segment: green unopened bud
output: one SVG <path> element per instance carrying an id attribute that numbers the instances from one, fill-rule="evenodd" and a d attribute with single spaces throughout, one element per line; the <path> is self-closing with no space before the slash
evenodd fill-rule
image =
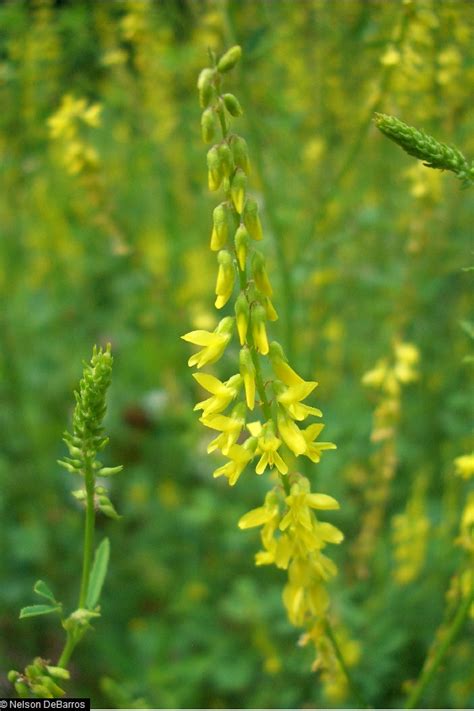
<path id="1" fill-rule="evenodd" d="M 216 284 L 216 288 L 215 292 L 217 297 L 215 303 L 216 308 L 220 309 L 225 305 L 231 296 L 233 291 L 235 276 L 235 271 L 232 256 L 227 250 L 221 250 L 218 255 L 218 263 L 219 265 Z"/>
<path id="2" fill-rule="evenodd" d="M 240 373 L 243 379 L 246 397 L 246 402 L 249 409 L 253 411 L 255 404 L 256 380 L 255 381 L 256 375 L 255 369 L 249 349 L 246 347 L 241 349 L 239 356 Z"/>
<path id="3" fill-rule="evenodd" d="M 245 203 L 247 183 L 247 176 L 241 168 L 238 168 L 233 177 L 231 183 L 231 197 L 236 210 L 240 215 L 243 212 Z"/>
<path id="4" fill-rule="evenodd" d="M 248 251 L 249 240 L 249 236 L 247 230 L 243 224 L 240 224 L 235 234 L 234 240 L 235 248 L 239 264 L 241 271 L 245 270 Z"/>
<path id="5" fill-rule="evenodd" d="M 224 176 L 221 164 L 221 160 L 219 155 L 218 146 L 216 145 L 209 150 L 207 154 L 208 176 L 208 182 L 209 190 L 214 191 L 218 190 Z"/>
<path id="6" fill-rule="evenodd" d="M 265 259 L 262 253 L 258 251 L 255 251 L 252 257 L 252 275 L 259 290 L 268 297 L 272 296 L 273 292 L 265 266 Z"/>
<path id="7" fill-rule="evenodd" d="M 29 695 L 29 687 L 25 682 L 21 681 L 17 681 L 14 685 L 17 693 L 20 698 L 27 698 Z"/>
<path id="8" fill-rule="evenodd" d="M 7 677 L 9 682 L 14 683 L 15 683 L 20 676 L 21 676 L 19 672 L 14 670 L 10 670 L 8 673 Z"/>
<path id="9" fill-rule="evenodd" d="M 107 496 L 102 495 L 97 497 L 98 503 L 98 508 L 103 514 L 112 519 L 119 520 L 121 517 L 116 510 L 110 500 Z"/>
<path id="10" fill-rule="evenodd" d="M 215 96 L 214 80 L 215 74 L 215 70 L 209 68 L 205 68 L 200 73 L 198 79 L 197 86 L 199 93 L 200 104 L 202 108 L 206 108 L 211 102 Z"/>
<path id="11" fill-rule="evenodd" d="M 234 165 L 233 161 L 232 152 L 227 142 L 222 142 L 218 147 L 218 153 L 220 161 L 221 169 L 225 177 L 229 177 L 234 169 Z"/>
<path id="12" fill-rule="evenodd" d="M 210 247 L 212 251 L 217 251 L 221 249 L 225 246 L 229 236 L 229 231 L 231 222 L 230 205 L 227 203 L 221 203 L 213 210 L 213 230 L 212 230 Z"/>
<path id="13" fill-rule="evenodd" d="M 86 491 L 83 489 L 72 490 L 72 495 L 79 501 L 84 501 L 87 497 Z"/>
<path id="14" fill-rule="evenodd" d="M 43 684 L 32 684 L 31 687 L 31 691 L 39 697 L 44 698 L 54 698 L 53 693 Z"/>
<path id="15" fill-rule="evenodd" d="M 219 60 L 217 66 L 218 72 L 226 72 L 230 70 L 237 64 L 241 57 L 242 51 L 240 45 L 235 45 L 228 50 Z"/>
<path id="16" fill-rule="evenodd" d="M 53 697 L 61 697 L 65 695 L 65 691 L 61 687 L 57 685 L 51 677 L 44 675 L 40 677 L 40 683 L 49 690 Z"/>
<path id="17" fill-rule="evenodd" d="M 53 666 L 46 666 L 48 673 L 52 676 L 59 679 L 68 680 L 70 679 L 70 674 L 68 670 L 61 667 Z"/>
<path id="18" fill-rule="evenodd" d="M 230 140 L 230 144 L 234 161 L 236 166 L 241 168 L 247 175 L 250 173 L 250 166 L 247 142 L 243 138 L 237 135 L 233 135 Z"/>
<path id="19" fill-rule="evenodd" d="M 240 343 L 242 346 L 246 343 L 246 339 L 249 321 L 249 317 L 250 313 L 248 301 L 244 293 L 241 291 L 235 303 L 236 320 Z"/>
<path id="20" fill-rule="evenodd" d="M 123 470 L 123 465 L 118 465 L 120 466 L 112 467 L 103 467 L 98 471 L 98 475 L 101 476 L 110 476 L 120 472 Z"/>
<path id="21" fill-rule="evenodd" d="M 237 117 L 241 116 L 244 113 L 238 100 L 232 93 L 227 93 L 223 95 L 224 104 L 227 110 L 232 116 Z"/>
<path id="22" fill-rule="evenodd" d="M 201 130 L 202 138 L 205 143 L 211 143 L 215 136 L 216 132 L 217 124 L 215 112 L 212 108 L 208 108 L 202 113 L 201 120 Z"/>
<path id="23" fill-rule="evenodd" d="M 258 303 L 252 304 L 251 315 L 251 325 L 254 344 L 258 352 L 265 356 L 268 352 L 269 348 L 266 330 L 266 315 L 264 307 Z"/>
<path id="24" fill-rule="evenodd" d="M 243 214 L 243 220 L 246 227 L 251 238 L 257 241 L 263 240 L 263 233 L 259 216 L 259 211 L 257 202 L 252 198 L 249 197 L 246 202 Z"/>

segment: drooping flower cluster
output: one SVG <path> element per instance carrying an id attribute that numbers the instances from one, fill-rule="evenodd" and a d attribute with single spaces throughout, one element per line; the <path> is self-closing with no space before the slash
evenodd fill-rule
<path id="1" fill-rule="evenodd" d="M 201 126 L 204 142 L 213 143 L 207 154 L 209 190 L 223 192 L 223 199 L 214 210 L 210 247 L 217 254 L 216 309 L 224 309 L 233 299 L 233 313 L 224 316 L 213 331 L 195 330 L 181 337 L 200 349 L 189 358 L 189 365 L 199 370 L 218 361 L 235 337 L 240 345 L 238 371 L 222 381 L 210 373 L 196 372 L 193 377 L 208 395 L 195 406 L 203 425 L 215 433 L 207 452 L 218 450 L 227 460 L 214 471 L 214 477 L 224 477 L 234 486 L 250 463 L 258 476 L 268 472 L 277 483 L 267 495 L 264 504 L 245 514 L 238 523 L 241 529 L 261 527 L 262 550 L 256 556 L 256 565 L 273 564 L 288 571 L 288 580 L 282 595 L 291 623 L 309 628 L 326 614 L 329 600 L 325 582 L 336 573 L 336 565 L 323 552 L 328 543 L 340 543 L 344 536 L 334 525 L 319 520 L 319 511 L 339 509 L 338 501 L 324 493 L 311 493 L 309 480 L 294 470 L 295 459 L 303 455 L 316 464 L 324 451 L 335 448 L 334 443 L 318 441 L 324 425 L 319 422 L 303 423 L 310 417 L 321 418 L 321 411 L 305 402 L 317 386 L 317 382 L 304 380 L 288 363 L 281 345 L 268 337 L 268 322 L 279 318 L 271 300 L 273 293 L 263 254 L 256 246 L 264 238 L 257 203 L 246 191 L 250 167 L 246 141 L 230 129 L 231 118 L 242 114 L 241 105 L 233 94 L 222 93 L 222 76 L 236 65 L 241 55 L 240 47 L 234 46 L 217 61 L 212 55 L 212 66 L 202 71 L 197 82 L 202 110 Z"/>

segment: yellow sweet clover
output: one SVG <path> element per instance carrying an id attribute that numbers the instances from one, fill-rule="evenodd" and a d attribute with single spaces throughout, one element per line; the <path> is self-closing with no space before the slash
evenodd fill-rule
<path id="1" fill-rule="evenodd" d="M 241 529 L 261 527 L 262 550 L 256 555 L 256 565 L 273 565 L 288 572 L 288 580 L 282 593 L 289 620 L 295 625 L 306 627 L 314 644 L 330 644 L 323 623 L 328 612 L 329 598 L 326 583 L 337 571 L 335 564 L 325 553 L 326 545 L 340 543 L 344 536 L 335 526 L 320 519 L 320 512 L 338 509 L 340 504 L 328 494 L 311 492 L 309 480 L 294 470 L 295 457 L 305 456 L 313 462 L 319 462 L 323 452 L 336 447 L 333 443 L 319 441 L 323 423 L 301 424 L 309 417 L 322 417 L 321 411 L 305 402 L 317 386 L 317 382 L 304 380 L 289 364 L 280 343 L 269 339 L 268 322 L 279 318 L 271 300 L 273 293 L 263 254 L 254 246 L 264 238 L 257 203 L 246 191 L 250 167 L 246 141 L 231 130 L 231 119 L 242 114 L 242 108 L 234 95 L 222 92 L 223 75 L 234 67 L 241 55 L 240 46 L 233 46 L 218 61 L 211 51 L 212 65 L 201 72 L 197 83 L 202 111 L 201 125 L 203 141 L 213 144 L 207 153 L 208 181 L 210 191 L 222 190 L 225 199 L 214 208 L 210 247 L 217 255 L 216 308 L 221 309 L 233 302 L 234 315 L 226 315 L 214 330 L 194 330 L 181 338 L 201 348 L 187 362 L 199 369 L 218 361 L 234 339 L 239 345 L 239 371 L 223 382 L 210 373 L 194 373 L 194 379 L 209 394 L 196 405 L 202 424 L 217 433 L 208 446 L 208 452 L 219 451 L 228 460 L 214 471 L 214 477 L 224 477 L 234 486 L 251 462 L 257 475 L 269 473 L 276 484 L 267 494 L 263 504 L 243 515 L 238 524 Z"/>
<path id="2" fill-rule="evenodd" d="M 392 540 L 394 547 L 394 556 L 396 564 L 393 575 L 398 584 L 405 585 L 417 578 L 424 564 L 430 526 L 430 522 L 426 514 L 425 497 L 427 481 L 425 477 L 421 476 L 415 479 L 413 493 L 406 506 L 405 511 L 396 515 L 392 519 Z"/>
<path id="3" fill-rule="evenodd" d="M 66 94 L 63 98 L 60 107 L 48 120 L 48 125 L 51 139 L 58 143 L 61 149 L 62 161 L 68 173 L 75 175 L 97 167 L 99 160 L 97 152 L 82 135 L 82 127 L 89 127 L 95 128 L 99 126 L 102 108 L 100 104 L 89 104 L 84 98 L 76 98 L 70 94 Z"/>

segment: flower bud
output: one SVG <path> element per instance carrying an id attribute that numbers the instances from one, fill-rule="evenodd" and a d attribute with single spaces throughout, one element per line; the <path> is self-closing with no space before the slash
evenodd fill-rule
<path id="1" fill-rule="evenodd" d="M 243 220 L 246 227 L 251 238 L 257 241 L 263 240 L 263 234 L 260 220 L 258 207 L 257 203 L 254 199 L 249 197 L 246 202 L 243 214 Z"/>
<path id="2" fill-rule="evenodd" d="M 211 143 L 215 136 L 216 130 L 216 116 L 214 111 L 212 108 L 208 108 L 202 113 L 201 120 L 201 130 L 202 138 L 205 143 Z"/>
<path id="3" fill-rule="evenodd" d="M 268 320 L 272 322 L 278 320 L 278 314 L 273 305 L 271 301 L 267 296 L 263 296 L 262 301 L 266 314 Z"/>
<path id="4" fill-rule="evenodd" d="M 239 264 L 241 271 L 245 271 L 248 250 L 249 240 L 248 232 L 243 224 L 240 224 L 235 234 L 234 240 L 235 248 Z"/>
<path id="5" fill-rule="evenodd" d="M 218 147 L 218 153 L 220 161 L 221 171 L 225 177 L 229 177 L 232 172 L 234 167 L 232 153 L 230 148 L 227 142 L 222 142 Z"/>
<path id="6" fill-rule="evenodd" d="M 223 95 L 224 104 L 226 108 L 230 115 L 234 117 L 240 117 L 243 113 L 241 106 L 238 100 L 232 93 L 227 93 Z"/>
<path id="7" fill-rule="evenodd" d="M 237 63 L 240 60 L 242 52 L 240 45 L 235 45 L 228 50 L 218 61 L 217 68 L 219 72 L 226 72 L 232 69 Z"/>
<path id="8" fill-rule="evenodd" d="M 220 309 L 225 305 L 231 296 L 233 291 L 235 276 L 235 271 L 232 256 L 227 250 L 221 250 L 218 255 L 218 262 L 219 266 L 218 270 L 215 293 L 217 297 L 215 303 L 216 308 Z"/>
<path id="9" fill-rule="evenodd" d="M 255 400 L 255 392 L 256 388 L 255 377 L 255 367 L 253 363 L 249 349 L 245 347 L 241 349 L 239 357 L 240 371 L 244 384 L 247 405 L 250 410 L 254 410 Z"/>
<path id="10" fill-rule="evenodd" d="M 246 337 L 248 328 L 250 311 L 249 310 L 249 305 L 245 294 L 241 291 L 235 303 L 236 320 L 240 343 L 243 346 L 246 342 Z"/>
<path id="11" fill-rule="evenodd" d="M 258 352 L 265 356 L 269 352 L 269 348 L 265 323 L 266 319 L 266 315 L 264 307 L 261 304 L 257 303 L 252 306 L 251 313 L 251 319 L 252 333 L 254 344 Z"/>
<path id="12" fill-rule="evenodd" d="M 250 173 L 250 165 L 248 153 L 248 149 L 247 142 L 241 137 L 237 135 L 233 135 L 230 140 L 230 144 L 233 156 L 236 167 L 240 167 L 247 175 Z"/>
<path id="13" fill-rule="evenodd" d="M 217 145 L 215 145 L 207 152 L 208 180 L 209 190 L 214 191 L 218 190 L 224 177 Z"/>
<path id="14" fill-rule="evenodd" d="M 244 209 L 247 184 L 247 178 L 244 172 L 241 168 L 237 168 L 231 182 L 231 197 L 236 210 L 241 215 Z"/>
<path id="15" fill-rule="evenodd" d="M 265 259 L 262 253 L 258 251 L 255 251 L 252 257 L 252 275 L 259 290 L 268 297 L 272 296 L 273 291 L 265 268 Z"/>
<path id="16" fill-rule="evenodd" d="M 197 86 L 199 93 L 200 104 L 202 108 L 206 108 L 211 102 L 215 95 L 215 91 L 213 83 L 216 71 L 210 68 L 205 68 L 200 73 L 198 79 Z"/>
<path id="17" fill-rule="evenodd" d="M 233 216 L 231 208 L 228 203 L 223 202 L 216 207 L 213 212 L 213 228 L 211 236 L 211 240 L 210 249 L 217 252 L 225 246 L 229 235 L 229 231 L 233 220 Z"/>

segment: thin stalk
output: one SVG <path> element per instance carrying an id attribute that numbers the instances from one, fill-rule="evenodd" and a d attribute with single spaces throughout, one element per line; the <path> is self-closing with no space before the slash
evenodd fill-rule
<path id="1" fill-rule="evenodd" d="M 74 639 L 70 632 L 67 632 L 67 638 L 66 643 L 57 664 L 58 667 L 66 668 L 68 664 L 77 642 Z"/>
<path id="2" fill-rule="evenodd" d="M 88 461 L 85 473 L 86 495 L 86 513 L 84 533 L 83 565 L 79 600 L 78 605 L 79 609 L 85 607 L 87 593 L 92 560 L 94 539 L 95 517 L 94 486 L 94 475 L 90 462 Z"/>
<path id="3" fill-rule="evenodd" d="M 326 633 L 333 647 L 335 655 L 344 674 L 354 697 L 360 707 L 366 709 L 372 708 L 364 699 L 358 688 L 358 687 L 354 680 L 342 653 L 329 621 L 326 617 L 324 624 Z"/>
<path id="4" fill-rule="evenodd" d="M 427 687 L 433 679 L 437 671 L 444 659 L 451 645 L 455 640 L 467 619 L 471 605 L 474 599 L 474 588 L 460 604 L 451 625 L 439 646 L 431 662 L 426 662 L 420 677 L 408 698 L 404 709 L 416 709 Z"/>

